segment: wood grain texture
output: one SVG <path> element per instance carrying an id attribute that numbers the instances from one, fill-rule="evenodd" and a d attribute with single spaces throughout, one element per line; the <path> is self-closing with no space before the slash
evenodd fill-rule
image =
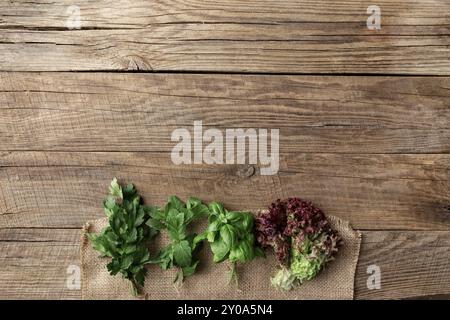
<path id="1" fill-rule="evenodd" d="M 81 14 L 82 30 L 68 30 L 65 24 L 73 1 L 37 1 L 20 0 L 0 2 L 0 72 L 0 82 L 0 254 L 0 299 L 79 299 L 80 291 L 66 289 L 67 266 L 79 263 L 79 228 L 87 220 L 103 216 L 101 204 L 113 175 L 135 183 L 147 202 L 161 205 L 171 193 L 184 198 L 194 194 L 205 200 L 221 199 L 230 209 L 256 209 L 267 206 L 273 199 L 299 195 L 321 206 L 325 212 L 349 220 L 355 228 L 363 229 L 363 242 L 355 282 L 357 299 L 450 298 L 450 77 L 450 61 L 450 2 L 446 0 L 377 0 L 382 12 L 382 30 L 370 31 L 366 26 L 368 2 L 357 0 L 337 1 L 327 0 L 246 0 L 206 1 L 135 0 L 77 1 Z M 171 133 L 175 128 L 191 128 L 194 120 L 203 120 L 204 128 L 259 128 L 280 129 L 280 170 L 277 176 L 259 176 L 260 165 L 173 165 L 170 159 Z M 380 290 L 367 290 L 367 266 L 375 264 L 381 268 L 382 281 Z M 105 71 L 178 72 L 182 74 L 34 72 L 29 71 Z M 299 76 L 219 74 L 184 74 L 185 70 L 224 73 L 287 73 Z M 300 76 L 309 73 L 331 74 L 335 76 Z M 365 74 L 397 75 L 392 77 Z M 340 76 L 348 73 L 362 76 Z M 405 75 L 433 75 L 427 77 Z"/>
<path id="2" fill-rule="evenodd" d="M 355 280 L 355 299 L 362 299 L 411 298 L 419 296 L 435 296 L 448 297 L 450 285 L 450 252 L 448 248 L 450 244 L 450 232 L 364 231 L 363 236 L 363 242 Z M 0 229 L 0 282 L 2 286 L 0 293 L 0 299 L 40 299 L 44 298 L 53 299 L 73 299 L 80 298 L 80 291 L 66 289 L 67 269 L 70 264 L 79 265 L 79 243 L 80 231 L 75 229 Z M 381 289 L 375 290 L 367 290 L 367 267 L 374 264 L 381 268 Z"/>
<path id="3" fill-rule="evenodd" d="M 42 229 L 0 229 L 0 280 L 1 286 L 0 299 L 80 299 L 80 290 L 67 290 L 67 268 L 71 265 L 80 265 L 79 248 L 80 230 Z"/>
<path id="4" fill-rule="evenodd" d="M 450 155 L 425 155 L 405 154 L 401 155 L 325 154 L 290 153 L 281 155 L 279 174 L 272 176 L 260 176 L 258 165 L 173 165 L 169 153 L 75 152 L 1 152 L 0 157 L 0 227 L 81 227 L 87 220 L 103 216 L 102 202 L 106 195 L 109 183 L 114 175 L 135 184 L 148 203 L 162 205 L 170 194 L 175 194 L 183 198 L 194 195 L 206 201 L 221 200 L 231 209 L 265 209 L 274 199 L 292 196 L 299 196 L 314 202 L 327 213 L 349 220 L 357 229 L 450 230 Z"/>
<path id="5" fill-rule="evenodd" d="M 450 299 L 450 232 L 392 232 L 376 231 L 363 233 L 363 240 L 355 280 L 355 298 L 360 299 L 394 299 L 423 297 L 441 295 L 442 299 Z M 371 265 L 377 265 L 381 272 L 381 288 L 373 290 L 367 289 L 367 268 Z"/>
<path id="6" fill-rule="evenodd" d="M 258 1 L 237 0 L 233 1 L 152 1 L 142 0 L 105 1 L 81 0 L 76 2 L 81 11 L 81 30 L 67 30 L 65 23 L 69 16 L 68 7 L 75 3 L 68 0 L 55 2 L 43 1 L 22 1 L 0 3 L 0 70 L 8 71 L 51 70 L 150 70 L 154 71 L 171 70 L 284 73 L 369 73 L 450 75 L 449 24 L 450 3 L 446 0 L 394 1 L 376 1 L 382 12 L 382 26 L 380 31 L 368 30 L 366 26 L 368 2 L 359 0 L 351 0 L 337 3 L 331 0 L 283 1 L 270 0 Z"/>
<path id="7" fill-rule="evenodd" d="M 170 138 L 175 128 L 187 128 L 191 130 L 195 120 L 202 120 L 205 128 L 259 128 L 280 129 L 280 152 L 371 153 L 450 153 L 450 130 L 448 126 L 450 115 L 450 77 L 338 77 L 288 76 L 137 74 L 91 73 L 1 73 L 0 78 L 0 135 L 4 138 L 0 142 L 0 150 L 107 151 L 171 151 L 174 145 Z"/>

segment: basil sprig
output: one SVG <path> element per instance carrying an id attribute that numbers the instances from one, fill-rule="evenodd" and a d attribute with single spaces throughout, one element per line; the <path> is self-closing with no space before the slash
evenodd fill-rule
<path id="1" fill-rule="evenodd" d="M 232 265 L 231 279 L 237 280 L 236 267 L 236 262 L 244 263 L 252 260 L 258 256 L 264 256 L 263 250 L 256 246 L 255 236 L 253 232 L 254 222 L 254 218 L 252 214 L 248 212 L 236 212 L 226 210 L 221 203 L 213 202 L 209 204 L 208 228 L 194 239 L 194 244 L 207 240 L 210 244 L 210 247 L 213 254 L 213 261 L 219 263 L 228 260 Z"/>

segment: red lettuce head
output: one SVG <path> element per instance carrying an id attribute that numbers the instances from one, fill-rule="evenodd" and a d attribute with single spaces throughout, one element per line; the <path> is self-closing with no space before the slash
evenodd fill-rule
<path id="1" fill-rule="evenodd" d="M 315 241 L 316 245 L 325 261 L 330 261 L 335 253 L 340 242 L 337 232 L 332 229 L 324 213 L 318 208 L 314 206 L 310 202 L 304 201 L 298 198 L 289 198 L 282 201 L 278 199 L 276 202 L 272 203 L 268 210 L 260 212 L 255 223 L 258 244 L 262 247 L 273 249 L 280 264 L 286 266 L 290 266 L 293 250 L 297 251 L 301 251 L 304 246 L 304 241 Z"/>

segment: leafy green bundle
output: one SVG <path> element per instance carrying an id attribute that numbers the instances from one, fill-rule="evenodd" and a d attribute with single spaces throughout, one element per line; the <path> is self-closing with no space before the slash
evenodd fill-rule
<path id="1" fill-rule="evenodd" d="M 252 260 L 257 256 L 265 256 L 261 248 L 255 246 L 256 243 L 253 231 L 254 223 L 254 218 L 252 214 L 247 212 L 232 212 L 225 209 L 221 203 L 215 202 L 211 202 L 209 206 L 208 226 L 205 232 L 197 236 L 194 240 L 194 244 L 202 241 L 206 239 L 210 244 L 211 250 L 213 254 L 213 261 L 219 263 L 227 259 L 232 263 L 232 267 L 231 278 L 237 279 L 235 268 L 237 262 L 245 263 Z"/>
<path id="2" fill-rule="evenodd" d="M 180 280 L 195 273 L 199 260 L 194 258 L 194 254 L 199 244 L 194 242 L 195 234 L 187 234 L 187 226 L 193 221 L 207 215 L 209 208 L 198 199 L 190 197 L 185 204 L 177 196 L 170 196 L 168 202 L 164 208 L 152 211 L 151 216 L 147 223 L 151 227 L 160 230 L 167 229 L 171 243 L 161 250 L 156 258 L 152 260 L 152 263 L 157 263 L 164 270 L 174 267 L 178 267 L 180 269 L 174 281 Z"/>
<path id="3" fill-rule="evenodd" d="M 94 249 L 100 252 L 102 256 L 113 258 L 106 266 L 111 275 L 115 275 L 119 273 L 125 278 L 131 281 L 133 294 L 137 295 L 144 284 L 146 273 L 145 264 L 149 263 L 150 258 L 150 254 L 147 248 L 147 242 L 156 235 L 157 231 L 146 223 L 150 217 L 150 213 L 156 209 L 154 208 L 142 205 L 142 200 L 140 196 L 133 185 L 129 183 L 123 190 L 115 178 L 114 178 L 109 188 L 110 194 L 104 202 L 104 210 L 109 220 L 109 225 L 98 234 L 88 234 L 88 237 L 92 242 Z"/>

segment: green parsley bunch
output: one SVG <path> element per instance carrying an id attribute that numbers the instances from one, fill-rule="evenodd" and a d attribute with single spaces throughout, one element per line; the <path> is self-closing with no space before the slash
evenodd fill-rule
<path id="1" fill-rule="evenodd" d="M 109 225 L 102 230 L 100 234 L 89 234 L 88 237 L 92 242 L 94 249 L 101 253 L 101 256 L 111 258 L 111 261 L 107 264 L 107 268 L 111 275 L 121 274 L 126 279 L 131 281 L 133 294 L 137 295 L 144 284 L 145 278 L 147 271 L 145 266 L 150 260 L 150 254 L 147 247 L 148 241 L 152 239 L 158 232 L 146 223 L 150 217 L 151 212 L 156 210 L 156 208 L 143 205 L 142 201 L 133 184 L 128 184 L 124 189 L 120 186 L 116 178 L 114 178 L 109 188 L 110 194 L 103 203 L 105 212 L 109 220 Z"/>

